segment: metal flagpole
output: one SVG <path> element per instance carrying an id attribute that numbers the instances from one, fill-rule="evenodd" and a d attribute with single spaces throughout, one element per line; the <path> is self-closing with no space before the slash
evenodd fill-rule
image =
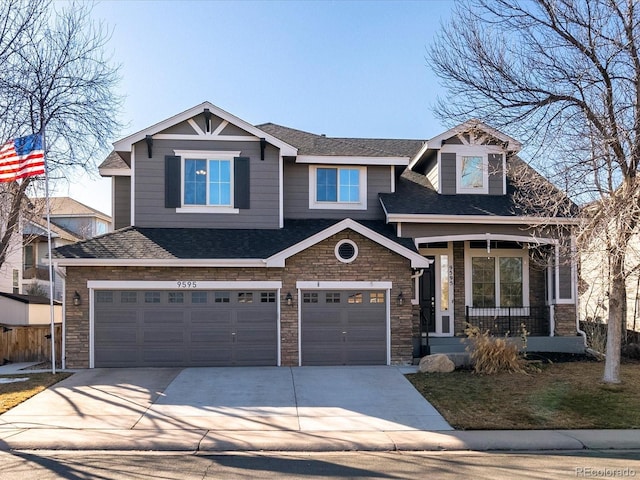
<path id="1" fill-rule="evenodd" d="M 50 324 L 51 346 L 51 362 L 52 366 L 51 371 L 52 375 L 56 373 L 55 337 L 55 321 L 54 298 L 54 285 L 53 270 L 52 255 L 51 234 L 50 211 L 49 186 L 49 171 L 48 164 L 46 160 L 46 144 L 44 128 L 41 132 L 42 140 L 42 146 L 44 154 L 45 166 L 45 190 L 46 206 L 47 228 L 48 252 L 49 287 L 50 303 Z"/>

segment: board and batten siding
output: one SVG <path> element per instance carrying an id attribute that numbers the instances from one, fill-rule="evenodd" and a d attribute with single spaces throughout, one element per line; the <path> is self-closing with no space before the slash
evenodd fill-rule
<path id="1" fill-rule="evenodd" d="M 141 227 L 206 228 L 279 228 L 279 189 L 278 184 L 279 150 L 269 144 L 265 151 L 265 161 L 260 161 L 260 143 L 255 141 L 240 142 L 220 141 L 153 140 L 153 158 L 148 158 L 146 142 L 140 142 L 135 145 L 135 225 Z M 250 209 L 240 209 L 238 213 L 178 213 L 175 208 L 165 208 L 165 156 L 174 154 L 175 150 L 220 151 L 240 151 L 240 157 L 250 157 Z"/>
<path id="2" fill-rule="evenodd" d="M 440 179 L 441 193 L 445 195 L 456 195 L 456 153 L 441 153 L 440 157 L 441 165 L 441 177 Z"/>
<path id="3" fill-rule="evenodd" d="M 113 186 L 113 226 L 114 230 L 126 227 L 131 225 L 131 177 L 125 176 L 112 176 Z"/>
<path id="4" fill-rule="evenodd" d="M 367 210 L 333 209 L 309 209 L 309 164 L 297 164 L 292 161 L 286 161 L 284 168 L 284 217 L 294 219 L 344 218 L 348 217 L 357 220 L 366 220 L 385 219 L 384 213 L 377 194 L 391 192 L 391 169 L 387 166 L 367 166 Z"/>
<path id="5" fill-rule="evenodd" d="M 503 158 L 502 154 L 488 154 L 488 195 L 502 195 L 506 193 L 504 190 L 504 181 Z"/>

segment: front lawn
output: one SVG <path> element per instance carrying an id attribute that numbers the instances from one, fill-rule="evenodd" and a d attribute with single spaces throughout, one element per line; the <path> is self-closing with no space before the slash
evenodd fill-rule
<path id="1" fill-rule="evenodd" d="M 0 376 L 0 414 L 7 411 L 31 397 L 60 381 L 70 376 L 70 373 L 57 373 L 54 375 L 50 373 L 35 373 L 32 371 L 24 371 L 26 372 L 14 375 L 4 375 Z M 20 381 L 15 381 L 25 378 L 28 380 Z"/>
<path id="2" fill-rule="evenodd" d="M 466 430 L 483 429 L 617 429 L 640 428 L 640 364 L 622 364 L 621 369 L 622 384 L 608 385 L 601 382 L 604 364 L 595 362 L 571 362 L 542 365 L 541 371 L 524 374 L 479 375 L 467 370 L 458 370 L 448 374 L 412 374 L 406 376 L 416 388 L 445 418 L 456 429 Z"/>

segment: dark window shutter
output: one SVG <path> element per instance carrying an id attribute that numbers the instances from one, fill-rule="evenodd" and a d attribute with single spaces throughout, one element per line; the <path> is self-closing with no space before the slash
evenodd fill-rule
<path id="1" fill-rule="evenodd" d="M 173 156 L 167 155 L 165 158 L 165 208 L 176 208 L 181 207 L 181 156 Z"/>
<path id="2" fill-rule="evenodd" d="M 234 208 L 243 209 L 250 209 L 250 159 L 247 157 L 236 157 L 234 160 Z"/>

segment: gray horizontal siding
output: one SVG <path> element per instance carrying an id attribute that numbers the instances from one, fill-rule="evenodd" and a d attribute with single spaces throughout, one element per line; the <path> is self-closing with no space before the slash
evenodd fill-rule
<path id="1" fill-rule="evenodd" d="M 291 161 L 286 161 L 284 171 L 284 217 L 293 219 L 318 218 L 326 218 L 381 219 L 385 218 L 378 196 L 379 193 L 389 193 L 391 189 L 391 168 L 387 166 L 367 166 L 367 210 L 309 209 L 309 164 L 296 164 Z"/>
<path id="2" fill-rule="evenodd" d="M 210 228 L 279 228 L 279 202 L 278 171 L 279 151 L 274 147 L 268 146 L 265 152 L 265 161 L 260 160 L 260 142 L 183 141 L 171 140 L 154 140 L 152 159 L 147 158 L 146 144 L 142 141 L 135 145 L 135 225 L 142 227 Z M 175 150 L 241 151 L 240 156 L 250 157 L 251 208 L 242 210 L 237 214 L 187 213 L 176 213 L 175 209 L 164 208 L 164 155 L 173 155 Z"/>

